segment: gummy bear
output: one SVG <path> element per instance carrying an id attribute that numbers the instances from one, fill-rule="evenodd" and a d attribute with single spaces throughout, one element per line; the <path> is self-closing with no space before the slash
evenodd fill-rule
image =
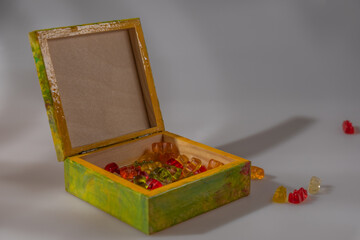
<path id="1" fill-rule="evenodd" d="M 146 172 L 140 170 L 142 169 L 137 169 L 137 175 L 144 176 L 147 180 L 149 178 L 149 174 Z"/>
<path id="2" fill-rule="evenodd" d="M 172 179 L 172 181 L 176 181 L 180 179 L 182 174 L 182 169 L 175 166 L 166 166 L 166 169 L 170 172 Z"/>
<path id="3" fill-rule="evenodd" d="M 183 155 L 179 155 L 176 159 L 179 163 L 183 165 L 184 168 L 189 161 L 189 158 L 185 155 L 181 154 Z"/>
<path id="4" fill-rule="evenodd" d="M 214 159 L 211 159 L 208 164 L 208 168 L 207 168 L 208 170 L 224 165 L 224 164 Z"/>
<path id="5" fill-rule="evenodd" d="M 194 172 L 195 175 L 203 172 L 207 171 L 206 167 L 202 165 L 198 170 Z"/>
<path id="6" fill-rule="evenodd" d="M 345 121 L 344 121 L 342 125 L 344 133 L 349 134 L 354 134 L 355 132 L 354 128 L 351 122 L 347 120 Z"/>
<path id="7" fill-rule="evenodd" d="M 155 179 L 159 181 L 167 184 L 172 182 L 172 176 L 170 172 L 166 168 L 162 167 L 158 167 L 153 171 L 151 172 L 150 177 L 151 178 Z"/>
<path id="8" fill-rule="evenodd" d="M 251 179 L 263 179 L 264 177 L 264 170 L 262 168 L 254 166 L 251 166 Z"/>
<path id="9" fill-rule="evenodd" d="M 171 158 L 172 158 L 176 159 L 179 155 L 179 151 L 176 146 L 175 144 L 168 142 L 158 142 L 152 144 L 152 149 L 154 153 L 158 155 L 158 159 L 163 163 L 164 163 Z"/>
<path id="10" fill-rule="evenodd" d="M 104 169 L 107 171 L 111 172 L 112 173 L 116 172 L 117 171 L 119 167 L 118 166 L 115 162 L 113 162 L 108 164 L 107 164 Z"/>
<path id="11" fill-rule="evenodd" d="M 145 188 L 148 188 L 147 182 L 147 178 L 146 177 L 141 175 L 137 175 L 136 177 L 135 175 L 133 182 L 136 184 Z"/>
<path id="12" fill-rule="evenodd" d="M 178 168 L 183 169 L 183 165 L 178 161 L 173 158 L 169 159 L 166 163 L 166 164 L 174 166 Z"/>
<path id="13" fill-rule="evenodd" d="M 119 173 L 121 177 L 128 180 L 132 180 L 134 177 L 138 175 L 138 172 L 134 166 L 126 166 L 124 167 L 123 167 L 119 169 Z"/>
<path id="14" fill-rule="evenodd" d="M 156 154 L 148 150 L 146 150 L 140 157 L 137 161 L 138 164 L 141 164 L 143 162 L 156 161 Z"/>
<path id="15" fill-rule="evenodd" d="M 148 188 L 146 189 L 152 190 L 163 186 L 162 183 L 155 179 L 149 178 L 151 179 L 148 179 L 146 183 L 147 183 Z"/>
<path id="16" fill-rule="evenodd" d="M 183 170 L 183 175 L 185 176 L 189 176 L 193 174 L 202 166 L 202 163 L 200 159 L 193 157 L 185 166 Z"/>
<path id="17" fill-rule="evenodd" d="M 308 185 L 308 190 L 310 194 L 315 194 L 319 192 L 320 188 L 321 181 L 319 177 L 313 176 L 310 180 L 309 187 Z"/>
<path id="18" fill-rule="evenodd" d="M 287 199 L 287 191 L 285 187 L 281 186 L 277 188 L 273 196 L 272 201 L 278 203 L 285 203 Z"/>
<path id="19" fill-rule="evenodd" d="M 148 174 L 149 174 L 154 170 L 159 167 L 162 167 L 162 163 L 157 161 L 155 162 L 142 162 L 141 169 L 141 171 L 146 172 Z"/>
<path id="20" fill-rule="evenodd" d="M 300 190 L 294 190 L 293 193 L 289 193 L 288 200 L 288 202 L 295 204 L 298 204 L 302 202 L 307 199 L 308 195 L 306 190 L 303 188 L 298 189 Z"/>

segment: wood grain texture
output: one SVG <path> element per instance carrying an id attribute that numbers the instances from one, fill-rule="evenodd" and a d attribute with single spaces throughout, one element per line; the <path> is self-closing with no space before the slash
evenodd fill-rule
<path id="1" fill-rule="evenodd" d="M 47 108 L 50 124 L 52 130 L 57 156 L 59 161 L 63 161 L 66 157 L 71 156 L 87 151 L 125 141 L 164 130 L 164 125 L 157 97 L 148 56 L 139 19 L 130 19 L 126 20 L 117 20 L 106 22 L 73 26 L 35 31 L 29 34 L 40 82 L 46 87 L 42 86 L 43 96 L 50 97 L 51 101 L 46 100 Z M 145 103 L 148 114 L 151 127 L 147 129 L 130 133 L 110 139 L 100 140 L 97 142 L 81 146 L 72 146 L 69 135 L 67 124 L 57 83 L 56 78 L 49 51 L 48 40 L 53 39 L 67 37 L 75 37 L 79 35 L 104 32 L 118 30 L 122 30 L 127 29 L 132 32 L 131 36 L 132 46 L 136 45 L 139 47 L 133 49 L 136 58 L 137 68 L 141 77 L 141 86 L 143 91 L 148 91 L 144 96 Z"/>

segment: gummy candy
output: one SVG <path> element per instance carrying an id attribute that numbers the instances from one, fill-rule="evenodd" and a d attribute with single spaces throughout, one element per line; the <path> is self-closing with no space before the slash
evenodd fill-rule
<path id="1" fill-rule="evenodd" d="M 171 183 L 172 181 L 172 176 L 168 169 L 162 167 L 158 167 L 153 171 L 151 172 L 150 177 L 155 179 L 161 182 L 166 183 Z"/>
<path id="2" fill-rule="evenodd" d="M 203 172 L 207 171 L 206 167 L 202 165 L 198 170 L 194 172 L 195 175 Z"/>
<path id="3" fill-rule="evenodd" d="M 136 161 L 141 164 L 142 162 L 146 162 L 155 161 L 156 159 L 156 154 L 148 150 L 147 149 L 141 157 L 140 155 L 140 158 Z"/>
<path id="4" fill-rule="evenodd" d="M 158 155 L 159 162 L 160 161 L 164 163 L 171 158 L 172 158 L 176 159 L 179 155 L 179 151 L 175 145 L 175 144 L 168 142 L 158 142 L 152 144 L 152 149 L 154 153 Z"/>
<path id="5" fill-rule="evenodd" d="M 278 203 L 285 203 L 287 199 L 287 191 L 285 187 L 283 186 L 281 186 L 277 188 L 273 196 L 272 201 Z"/>
<path id="6" fill-rule="evenodd" d="M 137 169 L 137 175 L 144 176 L 147 180 L 149 178 L 149 174 L 146 172 L 140 170 L 142 169 L 138 170 L 140 169 Z"/>
<path id="7" fill-rule="evenodd" d="M 104 169 L 107 171 L 111 172 L 112 173 L 116 172 L 117 171 L 119 167 L 118 166 L 115 162 L 113 162 L 108 164 L 107 164 Z"/>
<path id="8" fill-rule="evenodd" d="M 146 172 L 148 174 L 152 173 L 150 172 L 152 171 L 159 167 L 162 167 L 162 163 L 160 162 L 142 162 L 141 167 L 141 171 Z"/>
<path id="9" fill-rule="evenodd" d="M 148 188 L 146 189 L 152 190 L 163 186 L 162 183 L 155 179 L 149 178 L 151 179 L 148 179 L 146 183 L 147 183 Z"/>
<path id="10" fill-rule="evenodd" d="M 263 179 L 264 177 L 264 170 L 262 168 L 254 166 L 251 166 L 251 179 Z"/>
<path id="11" fill-rule="evenodd" d="M 186 164 L 189 162 L 189 158 L 185 155 L 179 155 L 176 159 L 179 163 L 183 165 L 183 167 L 187 165 Z"/>
<path id="12" fill-rule="evenodd" d="M 321 181 L 319 177 L 313 176 L 310 180 L 309 187 L 308 185 L 308 190 L 310 194 L 315 194 L 319 192 L 320 188 Z"/>
<path id="13" fill-rule="evenodd" d="M 120 176 L 128 180 L 132 180 L 134 177 L 138 175 L 138 173 L 135 167 L 133 166 L 126 166 L 121 168 L 120 167 L 119 172 Z"/>
<path id="14" fill-rule="evenodd" d="M 170 173 L 173 181 L 176 181 L 180 179 L 182 174 L 182 169 L 174 166 L 167 166 L 166 168 Z"/>
<path id="15" fill-rule="evenodd" d="M 178 161 L 173 158 L 169 159 L 166 163 L 166 164 L 174 166 L 178 168 L 183 169 L 183 165 Z"/>
<path id="16" fill-rule="evenodd" d="M 224 165 L 224 164 L 214 159 L 211 159 L 208 164 L 208 168 L 207 168 L 208 170 Z"/>
<path id="17" fill-rule="evenodd" d="M 291 193 L 289 193 L 288 200 L 288 202 L 295 204 L 298 204 L 302 202 L 307 199 L 308 195 L 306 190 L 303 188 L 298 189 L 300 190 L 295 190 Z"/>
<path id="18" fill-rule="evenodd" d="M 349 134 L 354 134 L 355 132 L 354 128 L 351 122 L 347 120 L 345 121 L 344 121 L 342 125 L 344 133 Z"/>
<path id="19" fill-rule="evenodd" d="M 185 176 L 189 176 L 191 175 L 199 169 L 202 165 L 202 163 L 200 159 L 193 157 L 184 167 L 183 171 L 183 175 Z"/>
<path id="20" fill-rule="evenodd" d="M 152 144 L 152 151 L 146 150 L 132 165 L 121 167 L 120 170 L 116 163 L 110 163 L 105 168 L 106 170 L 119 175 L 123 178 L 146 189 L 151 190 L 179 180 L 183 178 L 198 174 L 207 171 L 206 166 L 202 165 L 202 161 L 198 158 L 192 157 L 190 161 L 186 155 L 181 155 L 175 144 L 168 142 L 157 142 Z M 209 169 L 216 168 L 225 164 L 211 158 L 208 165 Z"/>
<path id="21" fill-rule="evenodd" d="M 147 178 L 146 177 L 141 175 L 137 175 L 136 177 L 135 175 L 133 182 L 136 184 L 145 188 L 148 188 L 147 182 Z"/>
<path id="22" fill-rule="evenodd" d="M 194 172 L 198 170 L 202 165 L 202 163 L 200 159 L 193 157 L 189 163 L 188 161 L 187 168 L 187 169 L 191 169 L 192 172 Z"/>

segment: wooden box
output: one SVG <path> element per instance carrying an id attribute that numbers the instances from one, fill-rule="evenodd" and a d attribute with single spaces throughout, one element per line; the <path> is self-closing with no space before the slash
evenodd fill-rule
<path id="1" fill-rule="evenodd" d="M 35 31 L 29 34 L 31 45 L 58 159 L 64 162 L 66 191 L 129 224 L 147 234 L 151 234 L 245 196 L 250 193 L 250 161 L 241 158 L 169 132 L 165 131 L 152 76 L 149 60 L 139 19 L 130 19 Z M 116 162 L 121 165 L 132 164 L 153 142 L 166 141 L 175 143 L 182 154 L 201 159 L 206 166 L 211 157 L 224 163 L 225 165 L 178 181 L 153 190 L 147 190 L 103 169 L 107 163 Z"/>

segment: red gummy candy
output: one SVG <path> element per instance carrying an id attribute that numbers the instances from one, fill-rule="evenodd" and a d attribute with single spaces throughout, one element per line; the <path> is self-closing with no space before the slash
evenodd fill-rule
<path id="1" fill-rule="evenodd" d="M 111 172 L 112 173 L 117 172 L 118 168 L 119 168 L 117 164 L 114 162 L 107 164 L 104 169 L 107 171 Z"/>
<path id="2" fill-rule="evenodd" d="M 347 120 L 345 121 L 344 121 L 342 125 L 344 133 L 347 134 L 354 134 L 355 130 L 354 132 L 354 128 L 351 122 Z"/>
<path id="3" fill-rule="evenodd" d="M 178 168 L 183 169 L 183 165 L 179 162 L 173 158 L 170 158 L 166 163 L 166 164 L 174 166 Z"/>
<path id="4" fill-rule="evenodd" d="M 151 179 L 148 179 L 146 183 L 147 183 L 148 187 L 147 189 L 152 190 L 163 186 L 162 183 L 155 179 L 149 178 Z"/>
<path id="5" fill-rule="evenodd" d="M 194 172 L 195 175 L 203 172 L 207 171 L 206 167 L 202 165 L 198 170 Z"/>
<path id="6" fill-rule="evenodd" d="M 308 195 L 307 191 L 303 188 L 298 189 L 300 190 L 294 190 L 293 193 L 289 193 L 288 200 L 288 202 L 295 204 L 298 204 L 302 202 L 307 199 Z"/>

